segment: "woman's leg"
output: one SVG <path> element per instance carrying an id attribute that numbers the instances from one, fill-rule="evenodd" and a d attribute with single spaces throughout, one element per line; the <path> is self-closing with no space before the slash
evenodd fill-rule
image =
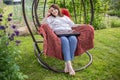
<path id="1" fill-rule="evenodd" d="M 77 40 L 76 36 L 70 36 L 68 37 L 69 41 L 70 51 L 71 56 L 71 60 L 75 59 L 74 58 L 75 51 L 77 47 Z"/>
<path id="2" fill-rule="evenodd" d="M 61 45 L 64 58 L 65 61 L 67 61 L 71 60 L 71 56 L 70 52 L 69 41 L 67 37 L 63 36 L 59 38 L 61 39 Z"/>
<path id="3" fill-rule="evenodd" d="M 69 72 L 68 67 L 68 66 L 67 62 L 71 60 L 70 50 L 69 43 L 69 39 L 68 41 L 67 37 L 63 36 L 61 38 L 60 36 L 61 42 L 61 46 L 62 50 L 65 63 L 65 70 L 64 68 L 65 73 Z"/>
<path id="4" fill-rule="evenodd" d="M 69 72 L 70 75 L 75 75 L 75 71 L 73 69 L 71 62 L 71 57 L 70 50 L 70 46 L 69 42 L 70 42 L 67 37 L 63 36 L 59 38 L 61 39 L 61 41 L 62 51 L 64 56 L 65 64 L 65 70 L 64 68 L 65 72 Z"/>
<path id="5" fill-rule="evenodd" d="M 71 56 L 71 60 L 73 60 L 74 58 L 75 51 L 77 46 L 77 40 L 76 36 L 70 36 L 68 37 L 69 41 L 70 51 Z M 71 75 L 75 75 L 75 72 L 72 66 L 72 65 L 71 61 L 67 61 L 69 62 L 67 63 L 68 65 L 69 74 Z"/>

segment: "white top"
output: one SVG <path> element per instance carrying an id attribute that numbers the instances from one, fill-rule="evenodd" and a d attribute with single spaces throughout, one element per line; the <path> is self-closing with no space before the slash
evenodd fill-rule
<path id="1" fill-rule="evenodd" d="M 57 16 L 58 17 L 49 16 L 46 21 L 46 22 L 50 27 L 53 31 L 60 30 L 71 30 L 71 28 L 74 24 L 74 22 L 68 17 L 64 15 L 65 16 L 61 17 Z"/>

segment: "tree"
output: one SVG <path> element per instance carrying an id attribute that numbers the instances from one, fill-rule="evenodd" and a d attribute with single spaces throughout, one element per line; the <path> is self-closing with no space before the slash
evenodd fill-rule
<path id="1" fill-rule="evenodd" d="M 111 3 L 111 9 L 120 10 L 120 0 L 111 0 L 110 5 Z"/>

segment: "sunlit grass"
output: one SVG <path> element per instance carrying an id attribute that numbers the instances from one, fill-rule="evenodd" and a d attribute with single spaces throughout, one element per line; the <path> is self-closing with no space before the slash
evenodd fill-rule
<path id="1" fill-rule="evenodd" d="M 95 38 L 94 43 L 95 41 L 95 46 L 92 50 L 88 51 L 92 54 L 93 58 L 93 62 L 92 65 L 91 65 L 86 69 L 75 73 L 77 74 L 73 77 L 69 76 L 68 74 L 62 73 L 56 73 L 52 71 L 45 69 L 37 62 L 37 59 L 34 54 L 33 48 L 33 44 L 32 40 L 30 36 L 20 37 L 18 38 L 22 41 L 19 47 L 21 50 L 21 57 L 18 61 L 19 66 L 20 64 L 21 70 L 22 72 L 29 76 L 28 80 L 119 80 L 120 78 L 120 28 L 108 28 L 110 29 L 96 30 L 95 33 Z M 52 58 L 45 58 L 43 55 L 43 59 L 46 61 L 52 66 L 54 65 L 55 66 L 58 68 L 63 68 L 64 66 L 64 62 L 63 61 Z M 83 66 L 87 61 L 88 57 L 84 54 L 80 57 L 76 57 L 75 61 L 72 63 L 74 63 L 74 67 L 77 68 Z M 38 35 L 36 35 L 36 38 L 42 38 Z"/>

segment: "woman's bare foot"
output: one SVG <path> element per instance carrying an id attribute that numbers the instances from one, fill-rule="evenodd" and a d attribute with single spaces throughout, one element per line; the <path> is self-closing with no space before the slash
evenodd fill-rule
<path id="1" fill-rule="evenodd" d="M 69 70 L 69 74 L 73 76 L 74 74 L 75 76 L 75 71 L 74 70 L 70 65 Z"/>
<path id="2" fill-rule="evenodd" d="M 65 67 L 64 70 L 65 73 L 68 73 L 68 71 L 69 73 L 68 68 Z"/>
<path id="3" fill-rule="evenodd" d="M 75 76 L 75 72 L 72 66 L 71 61 L 68 61 L 67 64 L 67 66 L 69 74 L 73 76 L 74 74 Z"/>
<path id="4" fill-rule="evenodd" d="M 64 72 L 67 73 L 69 72 L 68 67 L 66 61 L 65 64 Z"/>

